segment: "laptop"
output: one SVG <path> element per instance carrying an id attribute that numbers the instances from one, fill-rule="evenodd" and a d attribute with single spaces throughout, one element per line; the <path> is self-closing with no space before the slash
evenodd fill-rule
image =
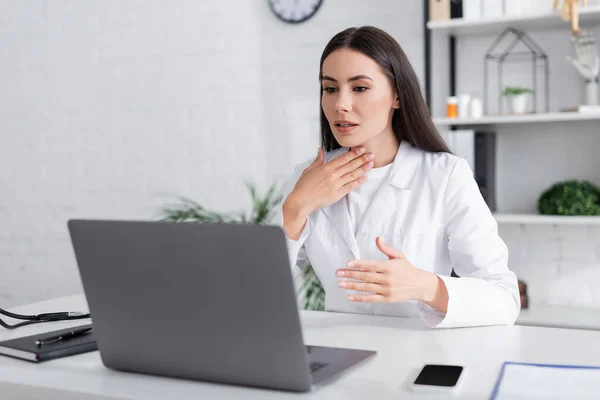
<path id="1" fill-rule="evenodd" d="M 284 232 L 279 226 L 248 224 L 217 224 L 76 219 L 67 222 L 83 286 L 93 322 L 93 329 L 103 364 L 110 369 L 154 375 L 299 392 L 309 391 L 377 353 L 368 350 L 310 346 L 305 347 Z"/>

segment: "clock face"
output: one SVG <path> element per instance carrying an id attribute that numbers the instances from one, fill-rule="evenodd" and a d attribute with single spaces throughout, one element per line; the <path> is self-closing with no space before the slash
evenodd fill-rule
<path id="1" fill-rule="evenodd" d="M 283 21 L 290 23 L 299 23 L 307 20 L 315 14 L 322 4 L 323 0 L 268 0 L 269 5 L 274 14 Z"/>

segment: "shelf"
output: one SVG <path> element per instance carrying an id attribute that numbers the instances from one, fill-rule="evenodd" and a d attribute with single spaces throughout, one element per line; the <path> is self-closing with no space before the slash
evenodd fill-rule
<path id="1" fill-rule="evenodd" d="M 600 113 L 561 112 L 555 112 L 551 113 L 534 113 L 518 115 L 507 115 L 485 116 L 478 118 L 469 118 L 465 119 L 457 118 L 433 118 L 434 124 L 442 126 L 465 126 L 506 124 L 529 123 L 557 122 L 566 121 L 575 121 L 596 120 L 600 120 Z"/>
<path id="2" fill-rule="evenodd" d="M 540 303 L 532 303 L 527 310 L 521 310 L 520 314 L 516 322 L 517 325 L 537 326 L 563 328 L 600 330 L 600 309 L 586 308 L 574 306 L 556 306 Z"/>
<path id="3" fill-rule="evenodd" d="M 549 215 L 527 214 L 506 214 L 499 213 L 493 215 L 498 223 L 499 224 L 541 224 L 564 225 L 600 225 L 600 216 L 557 216 Z"/>
<path id="4" fill-rule="evenodd" d="M 458 36 L 478 35 L 491 33 L 498 34 L 507 27 L 511 27 L 527 31 L 539 30 L 551 28 L 561 27 L 570 32 L 570 22 L 564 21 L 560 16 L 558 11 L 551 11 L 537 14 L 531 14 L 510 16 L 494 17 L 489 17 L 478 19 L 467 20 L 463 19 L 455 19 L 440 21 L 431 21 L 427 22 L 428 29 Z M 589 7 L 581 7 L 579 13 L 580 25 L 585 29 L 585 24 L 600 23 L 600 6 L 591 6 Z"/>

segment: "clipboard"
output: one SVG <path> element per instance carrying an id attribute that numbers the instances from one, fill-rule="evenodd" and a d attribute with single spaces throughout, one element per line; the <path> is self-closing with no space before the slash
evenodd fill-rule
<path id="1" fill-rule="evenodd" d="M 544 364 L 513 362 L 505 362 L 502 367 L 490 398 L 490 400 L 519 399 L 542 399 L 546 400 L 553 399 L 598 399 L 600 391 L 600 366 Z"/>

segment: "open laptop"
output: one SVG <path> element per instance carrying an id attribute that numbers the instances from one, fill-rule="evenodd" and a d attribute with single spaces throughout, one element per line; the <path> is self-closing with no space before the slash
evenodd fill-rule
<path id="1" fill-rule="evenodd" d="M 374 351 L 311 346 L 304 345 L 293 281 L 284 234 L 280 227 L 245 224 L 212 224 L 136 221 L 86 220 L 69 220 L 68 226 L 92 320 L 94 333 L 104 366 L 118 370 L 181 378 L 295 391 L 307 391 L 374 354 Z"/>

